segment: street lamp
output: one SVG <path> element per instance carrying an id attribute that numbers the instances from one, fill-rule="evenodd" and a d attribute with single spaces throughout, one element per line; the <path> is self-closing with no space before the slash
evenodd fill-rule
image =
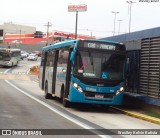
<path id="1" fill-rule="evenodd" d="M 115 26 L 116 18 L 116 14 L 120 13 L 118 12 L 113 11 L 111 12 L 115 14 L 114 21 L 114 25 L 113 36 L 115 35 Z"/>
<path id="2" fill-rule="evenodd" d="M 47 34 L 46 39 L 47 37 L 46 44 L 47 47 L 49 40 L 49 27 L 51 27 L 53 25 L 48 21 L 47 25 L 44 26 L 47 26 L 47 32 L 46 36 Z"/>
<path id="3" fill-rule="evenodd" d="M 90 37 L 92 40 L 93 35 L 92 34 L 92 30 L 90 33 Z M 88 28 L 87 31 L 90 31 Z"/>
<path id="4" fill-rule="evenodd" d="M 117 20 L 119 23 L 118 36 L 120 32 L 120 22 L 124 20 Z"/>
<path id="5" fill-rule="evenodd" d="M 129 11 L 130 15 L 129 20 L 129 32 L 130 34 L 131 21 L 131 14 L 132 4 L 136 2 L 130 1 L 126 1 L 128 4 Z"/>

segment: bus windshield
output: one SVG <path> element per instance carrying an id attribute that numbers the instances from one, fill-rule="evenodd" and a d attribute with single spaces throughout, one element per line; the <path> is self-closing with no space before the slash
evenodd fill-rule
<path id="1" fill-rule="evenodd" d="M 116 54 L 108 53 L 100 53 L 88 51 L 77 51 L 77 53 L 75 61 L 74 74 L 82 77 L 93 78 L 103 79 L 110 80 L 120 80 L 124 79 L 124 75 L 125 59 L 125 55 Z"/>
<path id="2" fill-rule="evenodd" d="M 2 60 L 9 61 L 11 58 L 11 54 L 8 52 L 4 52 L 0 51 L 0 60 Z"/>

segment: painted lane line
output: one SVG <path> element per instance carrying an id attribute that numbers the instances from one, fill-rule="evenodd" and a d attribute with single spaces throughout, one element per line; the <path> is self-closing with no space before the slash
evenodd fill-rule
<path id="1" fill-rule="evenodd" d="M 30 71 L 30 70 L 29 68 L 26 74 L 28 75 Z"/>
<path id="2" fill-rule="evenodd" d="M 6 69 L 4 73 L 6 73 L 10 70 L 12 69 L 7 69 L 7 71 Z"/>
<path id="3" fill-rule="evenodd" d="M 19 88 L 7 80 L 4 81 L 6 82 L 10 85 L 16 89 L 20 92 L 24 94 L 30 98 L 36 101 L 49 109 L 54 112 L 69 120 L 74 123 L 80 126 L 85 129 L 94 129 L 96 128 L 91 127 L 86 124 L 83 123 L 76 119 L 71 117 L 64 113 L 49 105 L 35 97 L 24 91 Z M 99 135 L 97 131 L 96 133 L 95 131 L 93 132 L 102 138 L 112 138 L 111 136 L 107 135 Z M 12 69 L 8 69 L 4 72 L 6 73 L 10 70 Z"/>
<path id="4" fill-rule="evenodd" d="M 92 127 L 87 125 L 87 124 L 84 123 L 79 121 L 79 120 L 76 119 L 71 117 L 64 113 L 51 106 L 35 97 L 24 91 L 19 88 L 7 80 L 4 81 L 6 82 L 10 85 L 16 89 L 20 92 L 32 99 L 36 101 L 49 109 L 54 112 L 65 118 L 78 125 L 85 129 L 93 129 L 91 130 L 96 129 Z M 93 132 L 102 138 L 112 138 L 111 136 L 107 135 L 99 135 L 98 132 L 93 131 Z"/>

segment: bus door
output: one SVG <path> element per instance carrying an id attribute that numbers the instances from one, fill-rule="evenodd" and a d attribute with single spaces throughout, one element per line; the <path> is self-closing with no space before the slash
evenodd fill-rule
<path id="1" fill-rule="evenodd" d="M 59 50 L 56 51 L 54 51 L 53 56 L 53 60 L 52 58 L 53 62 L 53 66 L 52 71 L 53 72 L 52 77 L 52 84 L 51 82 L 52 86 L 52 95 L 55 95 L 55 91 L 56 79 L 57 65 L 58 61 L 57 63 L 58 59 Z"/>
<path id="2" fill-rule="evenodd" d="M 56 86 L 55 90 L 56 96 L 61 97 L 61 90 L 62 86 L 64 89 L 66 80 L 67 67 L 68 63 L 69 52 L 69 48 L 67 48 L 59 50 L 58 59 L 57 67 L 56 78 Z"/>
<path id="3" fill-rule="evenodd" d="M 66 83 L 65 90 L 65 96 L 66 98 L 68 94 L 69 96 L 69 92 L 71 77 L 71 69 L 72 65 L 70 59 L 70 58 L 69 59 L 68 57 L 67 71 L 66 76 L 66 80 L 65 85 Z M 72 50 L 73 52 L 73 48 L 70 48 L 69 52 L 69 58 L 70 57 Z"/>
<path id="4" fill-rule="evenodd" d="M 41 60 L 40 71 L 41 72 L 40 75 L 40 86 L 43 90 L 44 89 L 45 77 L 46 64 L 47 56 L 47 52 L 43 51 L 42 54 Z"/>
<path id="5" fill-rule="evenodd" d="M 47 54 L 46 64 L 45 75 L 45 80 L 47 83 L 48 89 L 48 93 L 53 94 L 54 94 L 54 92 L 52 88 L 53 86 L 53 79 L 54 65 L 55 57 L 56 53 L 54 49 L 50 50 L 49 50 Z"/>

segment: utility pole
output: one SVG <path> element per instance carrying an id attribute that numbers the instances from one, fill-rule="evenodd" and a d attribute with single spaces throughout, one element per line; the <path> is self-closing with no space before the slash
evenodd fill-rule
<path id="1" fill-rule="evenodd" d="M 119 12 L 115 12 L 113 11 L 111 12 L 115 14 L 114 21 L 114 25 L 113 36 L 115 35 L 115 26 L 116 18 L 116 14 L 120 13 Z"/>
<path id="2" fill-rule="evenodd" d="M 44 26 L 47 26 L 47 36 L 46 47 L 48 44 L 48 40 L 49 36 L 48 32 L 49 34 L 49 27 L 51 27 L 53 25 L 48 21 L 47 25 Z"/>
<path id="3" fill-rule="evenodd" d="M 91 40 L 93 36 L 92 31 L 91 30 L 90 35 Z M 88 28 L 87 31 L 90 31 Z"/>
<path id="4" fill-rule="evenodd" d="M 77 39 L 77 31 L 78 19 L 78 11 L 76 11 L 76 21 L 75 25 L 76 23 L 75 28 L 75 39 Z"/>
<path id="5" fill-rule="evenodd" d="M 20 42 L 21 40 L 21 29 L 19 30 L 20 32 Z"/>
<path id="6" fill-rule="evenodd" d="M 124 20 L 117 20 L 119 23 L 118 36 L 120 32 L 120 22 Z"/>

